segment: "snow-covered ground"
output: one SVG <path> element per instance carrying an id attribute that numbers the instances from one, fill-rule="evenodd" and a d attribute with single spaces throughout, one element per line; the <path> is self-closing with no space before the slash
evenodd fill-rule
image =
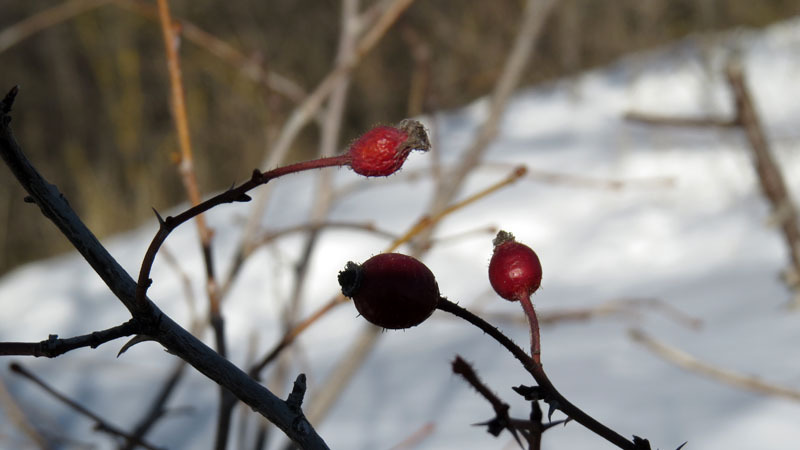
<path id="1" fill-rule="evenodd" d="M 484 159 L 491 164 L 470 175 L 462 195 L 473 193 L 504 177 L 513 165 L 592 178 L 639 181 L 617 190 L 525 179 L 450 216 L 435 232 L 441 238 L 495 224 L 536 249 L 544 265 L 543 289 L 534 298 L 541 315 L 564 308 L 587 308 L 615 299 L 657 298 L 702 321 L 702 329 L 692 329 L 655 310 L 543 327 L 541 357 L 554 384 L 578 406 L 622 434 L 649 438 L 654 448 L 671 449 L 688 440 L 687 449 L 797 449 L 800 445 L 800 403 L 739 390 L 669 364 L 629 338 L 628 329 L 636 327 L 709 363 L 800 390 L 800 313 L 786 309 L 790 295 L 777 277 L 789 260 L 779 231 L 766 225 L 770 210 L 760 193 L 744 137 L 739 131 L 656 128 L 623 121 L 628 110 L 697 116 L 731 114 L 732 104 L 721 70 L 727 54 L 740 51 L 756 103 L 795 198 L 800 196 L 800 21 L 794 19 L 760 32 L 731 33 L 714 39 L 689 39 L 667 49 L 626 59 L 610 67 L 518 93 L 504 117 L 501 133 Z M 496 438 L 471 424 L 492 418 L 491 406 L 449 370 L 456 353 L 471 361 L 485 382 L 512 406 L 512 416 L 525 417 L 530 409 L 510 387 L 532 382 L 511 356 L 473 327 L 437 312 L 427 323 L 407 331 L 386 332 L 326 420 L 315 426 L 334 449 L 389 449 L 430 422 L 434 430 L 415 449 L 515 448 L 508 433 Z M 0 280 L 0 341 L 39 341 L 54 333 L 66 338 L 125 322 L 127 312 L 78 255 L 68 255 L 20 268 Z M 82 349 L 52 360 L 14 357 L 56 387 L 122 428 L 135 423 L 175 360 L 152 342 L 135 346 L 117 360 L 121 340 L 93 350 Z M 304 241 L 295 233 L 258 252 L 247 264 L 224 307 L 232 360 L 240 365 L 269 348 L 278 337 L 280 305 L 290 293 L 292 269 Z M 424 179 L 405 180 L 404 175 L 431 166 L 432 156 L 414 153 L 403 173 L 386 180 L 360 180 L 348 170 L 337 171 L 337 183 L 370 183 L 337 202 L 330 219 L 372 221 L 379 227 L 401 234 L 425 211 L 433 183 Z M 425 257 L 444 295 L 467 306 L 479 303 L 485 313 L 522 311 L 491 293 L 486 274 L 492 235 L 476 234 L 436 245 Z M 207 448 L 213 438 L 217 388 L 208 380 L 193 372 L 181 384 L 170 407 L 191 409 L 166 417 L 148 440 L 170 448 Z M 343 305 L 302 335 L 293 372 L 307 371 L 310 387 L 305 406 L 313 405 L 317 388 L 365 325 L 351 305 Z M 325 231 L 313 256 L 305 297 L 307 313 L 338 293 L 336 275 L 348 260 L 361 261 L 385 248 L 388 240 L 354 231 Z M 91 430 L 90 423 L 4 368 L 0 377 L 41 431 L 106 448 L 113 444 Z M 428 119 L 442 162 L 451 165 L 470 142 L 486 112 L 485 100 Z M 266 219 L 268 228 L 276 229 L 308 220 L 314 173 L 278 180 Z M 224 205 L 209 213 L 221 273 L 225 273 L 248 211 L 247 205 Z M 187 325 L 189 310 L 179 276 L 159 258 L 150 295 L 174 319 Z M 185 225 L 171 236 L 166 247 L 179 258 L 201 299 L 203 270 L 194 225 Z M 110 251 L 134 275 L 157 224 L 151 223 L 106 242 Z M 575 422 L 546 432 L 543 448 L 614 448 Z M 23 448 L 29 445 L 5 415 L 0 415 L 0 448 Z M 501 321 L 499 326 L 520 344 L 528 341 L 526 327 Z M 233 448 L 243 447 L 238 426 L 232 432 Z M 670 187 L 652 181 L 672 179 Z"/>

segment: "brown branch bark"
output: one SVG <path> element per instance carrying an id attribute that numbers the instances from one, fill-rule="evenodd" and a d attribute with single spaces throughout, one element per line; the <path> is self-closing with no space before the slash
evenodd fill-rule
<path id="1" fill-rule="evenodd" d="M 798 213 L 795 205 L 778 164 L 774 158 L 765 132 L 746 81 L 745 75 L 740 62 L 731 60 L 726 67 L 726 75 L 735 99 L 737 115 L 736 121 L 745 131 L 753 159 L 753 163 L 764 195 L 770 203 L 773 215 L 779 225 L 789 252 L 793 275 L 800 275 L 800 226 L 798 222 Z M 794 287 L 796 291 L 800 292 L 800 284 Z"/>
<path id="2" fill-rule="evenodd" d="M 630 329 L 629 334 L 634 341 L 644 346 L 661 358 L 681 368 L 748 391 L 785 398 L 795 401 L 800 401 L 800 390 L 777 385 L 766 382 L 757 376 L 738 373 L 730 370 L 718 367 L 703 361 L 679 349 L 660 341 L 637 329 Z"/>

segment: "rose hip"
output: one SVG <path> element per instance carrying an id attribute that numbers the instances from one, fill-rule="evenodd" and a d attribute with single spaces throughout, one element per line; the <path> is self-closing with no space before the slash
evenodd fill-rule
<path id="1" fill-rule="evenodd" d="M 434 275 L 423 263 L 412 257 L 397 253 L 383 253 L 372 257 L 360 265 L 349 261 L 344 270 L 339 273 L 338 280 L 344 295 L 353 299 L 356 308 L 363 317 L 373 324 L 390 329 L 402 329 L 418 325 L 428 318 L 437 307 L 439 296 L 439 290 Z"/>

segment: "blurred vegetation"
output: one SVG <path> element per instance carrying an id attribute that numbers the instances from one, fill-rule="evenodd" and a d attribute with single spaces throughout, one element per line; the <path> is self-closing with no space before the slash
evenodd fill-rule
<path id="1" fill-rule="evenodd" d="M 61 189 L 90 227 L 101 237 L 152 219 L 151 205 L 163 210 L 186 199 L 175 165 L 177 146 L 168 100 L 169 88 L 159 23 L 131 5 L 155 6 L 153 2 L 87 0 L 83 1 L 5 0 L 0 7 L 0 91 L 20 84 L 13 125 L 19 141 L 38 168 Z M 393 123 L 406 116 L 437 109 L 456 107 L 490 92 L 513 38 L 523 1 L 439 0 L 415 2 L 354 72 L 345 119 L 343 143 L 375 123 Z M 560 0 L 524 81 L 533 84 L 608 62 L 626 53 L 655 46 L 689 34 L 740 26 L 761 26 L 800 13 L 800 2 L 792 0 Z M 243 179 L 262 161 L 265 151 L 296 102 L 288 95 L 275 92 L 209 51 L 209 47 L 183 39 L 180 52 L 200 189 L 207 194 Z M 244 0 L 223 3 L 206 0 L 171 0 L 173 17 L 184 19 L 239 50 L 249 60 L 288 79 L 309 92 L 332 68 L 339 32 L 339 2 L 331 0 Z M 0 180 L 0 273 L 23 262 L 66 250 L 68 244 L 36 208 L 23 202 L 24 193 L 4 168 Z M 4 31 L 25 18 L 65 3 L 93 6 L 80 14 L 34 34 L 7 49 L 3 45 Z M 294 159 L 311 156 L 318 145 L 315 126 L 308 126 L 295 145 Z M 375 3 L 363 0 L 362 8 Z"/>

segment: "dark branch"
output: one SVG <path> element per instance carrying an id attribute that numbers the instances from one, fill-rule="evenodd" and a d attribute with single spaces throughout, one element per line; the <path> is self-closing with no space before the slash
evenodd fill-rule
<path id="1" fill-rule="evenodd" d="M 118 338 L 138 333 L 139 329 L 138 323 L 133 319 L 123 324 L 106 330 L 97 331 L 90 334 L 64 339 L 59 339 L 57 335 L 50 335 L 48 339 L 37 343 L 7 342 L 0 342 L 0 355 L 28 355 L 38 357 L 46 357 L 53 358 L 68 352 L 79 348 L 88 347 L 95 348 L 105 343 Z"/>
<path id="2" fill-rule="evenodd" d="M 142 440 L 128 434 L 117 427 L 109 423 L 101 417 L 54 389 L 41 379 L 29 371 L 18 363 L 12 363 L 8 366 L 12 372 L 23 377 L 36 384 L 51 395 L 77 412 L 89 418 L 95 422 L 95 429 L 110 435 L 122 438 L 143 447 L 154 450 L 158 448 Z"/>
<path id="3" fill-rule="evenodd" d="M 469 363 L 457 355 L 452 364 L 453 373 L 460 375 L 482 396 L 491 404 L 495 412 L 496 417 L 487 424 L 489 428 L 489 432 L 497 437 L 503 429 L 508 429 L 522 448 L 521 442 L 515 428 L 512 424 L 509 414 L 509 405 L 501 400 L 481 381 L 476 373 Z"/>
<path id="4" fill-rule="evenodd" d="M 492 337 L 507 349 L 535 379 L 544 393 L 544 400 L 552 405 L 554 404 L 569 417 L 620 448 L 627 450 L 643 450 L 643 449 L 601 423 L 581 410 L 566 399 L 554 386 L 545 373 L 541 365 L 535 363 L 530 356 L 494 326 L 469 311 L 442 297 L 439 301 L 437 308 L 455 315 L 471 323 Z"/>

